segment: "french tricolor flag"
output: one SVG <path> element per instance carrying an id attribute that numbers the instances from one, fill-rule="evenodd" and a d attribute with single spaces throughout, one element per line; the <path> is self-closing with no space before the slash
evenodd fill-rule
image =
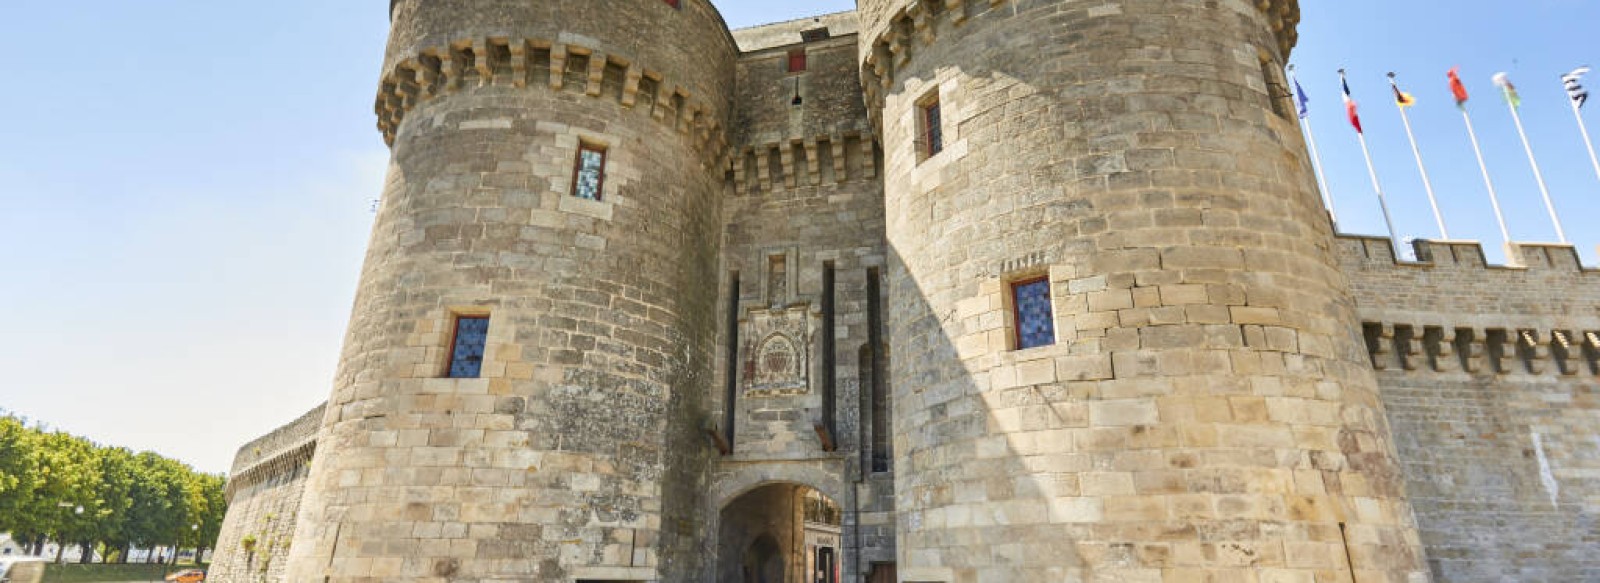
<path id="1" fill-rule="evenodd" d="M 1343 89 L 1343 101 L 1345 105 L 1350 123 L 1358 133 L 1364 133 L 1358 112 L 1358 104 L 1353 98 L 1350 88 L 1342 70 L 1341 73 L 1341 81 Z"/>

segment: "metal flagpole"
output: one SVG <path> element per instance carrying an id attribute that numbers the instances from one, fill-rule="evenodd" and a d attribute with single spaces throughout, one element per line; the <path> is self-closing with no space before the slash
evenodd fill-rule
<path id="1" fill-rule="evenodd" d="M 1379 200 L 1381 209 L 1396 253 L 1402 252 L 1402 245 L 1397 234 L 1385 196 L 1380 184 L 1363 131 L 1358 133 L 1358 137 L 1373 184 Z"/>
<path id="2" fill-rule="evenodd" d="M 1495 215 L 1505 244 L 1509 245 L 1511 240 L 1507 226 L 1495 188 L 1484 160 L 1476 133 L 1467 110 L 1463 106 L 1461 109 L 1466 127 L 1486 185 Z M 1515 258 L 1510 261 L 1515 262 Z"/>
<path id="3" fill-rule="evenodd" d="M 1397 255 L 1402 252 L 1402 245 L 1395 228 L 1389 208 L 1377 174 L 1363 130 L 1360 126 L 1354 100 L 1350 93 L 1344 68 L 1339 71 L 1346 101 L 1346 106 L 1349 112 L 1352 124 L 1357 132 L 1358 138 L 1371 179 L 1379 200 L 1381 209 L 1386 223 L 1394 250 Z"/>
<path id="4" fill-rule="evenodd" d="M 1400 102 L 1399 98 L 1403 92 L 1398 88 L 1395 72 L 1389 72 L 1388 76 L 1397 98 L 1396 103 L 1415 157 L 1429 201 L 1442 237 L 1445 241 L 1451 239 L 1441 213 L 1430 178 L 1423 162 L 1418 144 L 1415 138 L 1405 105 Z"/>
<path id="5" fill-rule="evenodd" d="M 1334 230 L 1338 233 L 1338 220 L 1331 195 L 1322 166 L 1320 155 L 1309 120 L 1304 117 L 1300 117 L 1301 125 L 1306 135 L 1308 146 L 1312 155 L 1312 161 L 1325 206 L 1334 225 Z M 1287 68 L 1298 92 L 1299 85 L 1295 66 L 1291 64 Z"/>
<path id="6" fill-rule="evenodd" d="M 1509 81 L 1504 78 L 1503 73 L 1497 76 L 1497 82 L 1506 98 L 1507 103 L 1524 146 L 1545 204 L 1555 227 L 1560 243 L 1565 244 L 1569 243 L 1554 207 L 1547 187 L 1526 134 L 1517 106 L 1512 97 Z"/>
<path id="7" fill-rule="evenodd" d="M 1597 158 L 1595 149 L 1581 114 L 1581 109 L 1578 101 L 1570 100 L 1577 123 L 1583 138 L 1596 173 L 1600 178 L 1600 158 Z"/>

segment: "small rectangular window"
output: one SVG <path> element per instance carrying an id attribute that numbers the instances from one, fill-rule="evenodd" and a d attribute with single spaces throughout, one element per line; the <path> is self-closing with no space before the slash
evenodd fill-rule
<path id="1" fill-rule="evenodd" d="M 942 135 L 940 103 L 936 92 L 918 104 L 918 139 L 923 160 L 942 152 Z"/>
<path id="2" fill-rule="evenodd" d="M 591 200 L 600 200 L 603 190 L 604 169 L 606 158 L 606 151 L 604 147 L 581 143 L 575 165 L 575 172 L 572 192 L 575 197 Z"/>
<path id="3" fill-rule="evenodd" d="M 680 0 L 664 0 L 666 4 L 670 6 L 675 9 L 680 8 Z"/>
<path id="4" fill-rule="evenodd" d="M 1018 282 L 1011 284 L 1017 346 L 1019 350 L 1051 345 L 1055 343 L 1054 323 L 1049 281 L 1047 276 Z"/>
<path id="5" fill-rule="evenodd" d="M 485 316 L 457 316 L 451 348 L 448 378 L 478 378 L 480 375 L 486 343 L 489 318 Z"/>
<path id="6" fill-rule="evenodd" d="M 788 72 L 793 73 L 804 72 L 807 68 L 807 51 L 803 48 L 791 50 L 788 54 Z"/>

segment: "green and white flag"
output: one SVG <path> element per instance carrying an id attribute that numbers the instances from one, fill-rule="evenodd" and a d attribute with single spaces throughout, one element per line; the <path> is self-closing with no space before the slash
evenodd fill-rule
<path id="1" fill-rule="evenodd" d="M 1494 75 L 1493 80 L 1495 84 L 1503 90 L 1506 100 L 1515 108 L 1520 108 L 1521 103 L 1521 99 L 1515 87 L 1511 82 L 1507 73 L 1501 72 Z"/>

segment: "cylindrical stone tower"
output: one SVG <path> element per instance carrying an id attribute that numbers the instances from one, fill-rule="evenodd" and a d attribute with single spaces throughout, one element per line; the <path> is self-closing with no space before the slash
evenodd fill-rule
<path id="1" fill-rule="evenodd" d="M 392 29 L 377 106 L 380 128 L 393 148 L 388 182 L 371 241 L 338 374 L 289 558 L 289 581 L 683 581 L 702 571 L 698 510 L 708 456 L 701 429 L 715 315 L 715 261 L 724 170 L 725 132 L 736 48 L 709 0 L 395 0 L 391 7 Z"/>
<path id="2" fill-rule="evenodd" d="M 1330 223 L 1319 202 L 1280 70 L 1294 41 L 1298 9 L 1294 0 L 861 0 L 863 76 L 884 144 L 891 296 L 890 320 L 900 572 L 904 581 L 1394 582 L 1427 580 L 1422 551 L 1346 282 L 1334 264 Z"/>

